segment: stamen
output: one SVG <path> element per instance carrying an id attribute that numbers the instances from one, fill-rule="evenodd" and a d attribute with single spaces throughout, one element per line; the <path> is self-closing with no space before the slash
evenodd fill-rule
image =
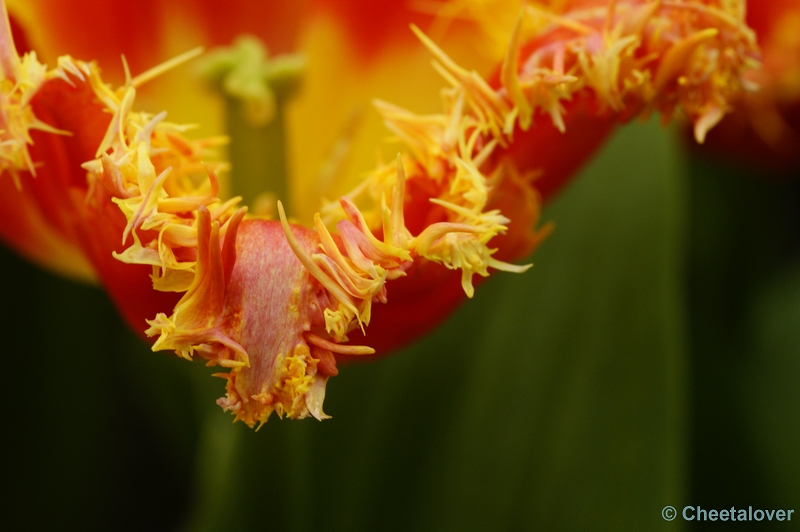
<path id="1" fill-rule="evenodd" d="M 408 245 L 408 233 L 405 228 L 404 215 L 404 194 L 406 182 L 405 172 L 403 167 L 401 155 L 398 153 L 396 160 L 397 168 L 397 178 L 392 198 L 392 208 L 390 217 L 391 225 L 387 228 L 391 239 L 388 243 L 405 249 Z"/>
<path id="2" fill-rule="evenodd" d="M 363 346 L 341 345 L 324 339 L 311 332 L 303 333 L 308 343 L 321 348 L 326 349 L 332 352 L 345 355 L 367 355 L 374 354 L 375 350 L 367 346 Z"/>
<path id="3" fill-rule="evenodd" d="M 122 54 L 121 59 L 123 66 L 125 78 L 125 85 L 129 87 L 132 83 L 131 72 L 126 58 L 124 54 Z"/>
<path id="4" fill-rule="evenodd" d="M 523 130 L 527 130 L 531 125 L 533 110 L 527 98 L 524 94 L 520 85 L 518 73 L 519 41 L 520 31 L 523 19 L 521 14 L 517 20 L 515 27 L 512 34 L 511 42 L 502 64 L 501 75 L 503 84 L 509 92 L 509 96 L 518 109 L 518 117 L 520 125 Z"/>
<path id="5" fill-rule="evenodd" d="M 197 47 L 162 63 L 133 78 L 128 85 L 137 88 L 176 67 L 197 57 L 203 53 L 203 47 Z"/>

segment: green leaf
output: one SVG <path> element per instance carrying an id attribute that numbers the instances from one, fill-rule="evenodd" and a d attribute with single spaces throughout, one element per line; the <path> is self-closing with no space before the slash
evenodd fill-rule
<path id="1" fill-rule="evenodd" d="M 734 505 L 765 509 L 792 508 L 800 491 L 800 464 L 795 453 L 800 439 L 798 388 L 800 344 L 798 336 L 800 289 L 798 266 L 798 203 L 800 184 L 795 180 L 779 180 L 765 168 L 756 173 L 750 166 L 705 158 L 696 153 L 691 160 L 692 240 L 689 274 L 691 329 L 692 414 L 691 443 L 693 453 L 690 494 L 692 503 L 711 508 L 724 508 Z M 758 530 L 798 528 L 789 522 L 752 523 Z"/>
<path id="2" fill-rule="evenodd" d="M 783 271 L 759 290 L 754 302 L 752 319 L 754 334 L 752 354 L 743 364 L 738 391 L 741 395 L 747 436 L 753 447 L 754 460 L 768 490 L 767 497 L 777 507 L 792 508 L 797 505 L 797 496 L 800 492 L 800 402 L 800 281 L 800 267 L 795 263 Z"/>

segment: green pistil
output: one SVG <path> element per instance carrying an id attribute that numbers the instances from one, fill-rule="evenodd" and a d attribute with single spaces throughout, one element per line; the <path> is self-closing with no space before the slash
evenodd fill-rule
<path id="1" fill-rule="evenodd" d="M 289 205 L 287 146 L 285 127 L 285 105 L 297 88 L 305 63 L 301 56 L 289 55 L 270 58 L 264 45 L 253 36 L 242 36 L 237 39 L 231 47 L 214 50 L 206 58 L 202 68 L 203 76 L 212 82 L 225 95 L 227 133 L 231 140 L 229 155 L 232 168 L 232 193 L 243 197 L 245 204 L 253 206 L 256 198 L 265 193 L 272 194 L 285 205 Z"/>

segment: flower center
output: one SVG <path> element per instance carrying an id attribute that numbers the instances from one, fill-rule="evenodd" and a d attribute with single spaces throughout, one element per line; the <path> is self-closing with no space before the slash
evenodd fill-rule
<path id="1" fill-rule="evenodd" d="M 266 48 L 256 37 L 242 35 L 229 47 L 213 50 L 206 58 L 202 67 L 202 75 L 224 94 L 226 106 L 226 129 L 230 138 L 229 157 L 232 167 L 232 191 L 243 198 L 244 203 L 252 206 L 251 213 L 273 215 L 277 201 L 290 204 L 288 180 L 287 147 L 285 127 L 285 105 L 295 93 L 305 64 L 304 58 L 299 55 L 284 55 L 270 58 Z"/>

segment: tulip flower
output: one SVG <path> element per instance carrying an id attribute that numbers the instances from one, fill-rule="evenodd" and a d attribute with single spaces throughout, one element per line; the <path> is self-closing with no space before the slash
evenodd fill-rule
<path id="1" fill-rule="evenodd" d="M 248 213 L 238 197 L 223 197 L 225 163 L 213 153 L 224 143 L 218 138 L 192 139 L 188 127 L 166 121 L 167 114 L 138 111 L 137 94 L 153 79 L 197 54 L 192 51 L 134 77 L 127 66 L 118 89 L 103 80 L 98 64 L 61 56 L 47 69 L 32 52 L 19 56 L 7 22 L 0 36 L 2 88 L 3 239 L 26 255 L 76 276 L 99 279 L 131 326 L 154 339 L 153 350 L 173 351 L 187 360 L 197 356 L 225 370 L 226 396 L 217 402 L 250 427 L 266 422 L 271 414 L 322 419 L 327 380 L 338 373 L 336 358 L 384 352 L 432 327 L 473 291 L 477 280 L 496 270 L 523 273 L 529 266 L 512 263 L 529 255 L 553 227 L 539 224 L 540 201 L 553 195 L 618 124 L 658 110 L 667 122 L 678 109 L 691 121 L 699 142 L 750 86 L 746 73 L 757 65 L 755 35 L 745 24 L 743 3 L 658 1 L 556 2 L 552 5 L 460 7 L 455 3 L 431 4 L 431 14 L 415 18 L 432 24 L 429 33 L 444 32 L 465 40 L 474 34 L 491 57 L 493 40 L 507 43 L 482 75 L 461 65 L 419 26 L 404 27 L 412 18 L 399 3 L 372 8 L 378 18 L 368 19 L 353 7 L 364 3 L 311 2 L 305 37 L 307 72 L 299 61 L 278 69 L 250 39 L 214 56 L 207 70 L 250 122 L 285 121 L 279 99 L 260 83 L 275 72 L 304 76 L 307 94 L 337 93 L 358 77 L 420 91 L 414 79 L 402 76 L 403 67 L 379 63 L 412 48 L 430 55 L 447 88 L 432 93 L 443 101 L 440 110 L 421 113 L 384 100 L 374 102 L 379 115 L 400 145 L 366 174 L 342 176 L 345 165 L 315 172 L 336 184 L 315 183 L 340 199 L 325 201 L 303 177 L 291 182 L 290 219 L 281 200 L 274 204 L 279 219 Z M 301 102 L 299 127 L 313 148 L 315 129 L 327 136 L 324 110 L 329 99 Z M 323 39 L 332 34 L 334 54 L 347 46 L 346 60 L 354 62 L 324 76 Z M 247 163 L 233 156 L 234 174 Z M 499 21 L 484 22 L 485 15 L 496 11 Z M 235 145 L 241 132 L 228 130 Z M 354 141 L 347 132 L 339 140 Z"/>

